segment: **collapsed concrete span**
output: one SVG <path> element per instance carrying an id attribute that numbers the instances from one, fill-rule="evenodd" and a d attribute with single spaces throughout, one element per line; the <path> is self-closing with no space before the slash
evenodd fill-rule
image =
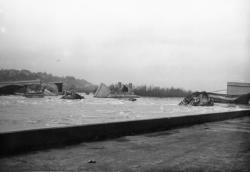
<path id="1" fill-rule="evenodd" d="M 49 82 L 45 83 L 38 79 L 36 80 L 30 80 L 18 81 L 14 81 L 0 82 L 0 95 L 8 95 L 17 94 L 19 95 L 29 92 L 30 90 L 38 92 L 37 91 L 37 90 L 41 91 L 43 89 L 45 90 L 46 88 L 46 94 L 50 95 L 54 95 L 61 94 L 63 89 L 63 83 L 61 82 Z"/>
<path id="2" fill-rule="evenodd" d="M 180 105 L 184 105 L 201 106 L 213 106 L 214 104 L 214 100 L 210 97 L 209 96 L 206 92 L 196 92 L 184 98 L 179 104 Z"/>
<path id="3" fill-rule="evenodd" d="M 104 83 L 101 83 L 96 92 L 95 93 L 94 97 L 101 98 L 106 98 L 110 95 L 111 91 Z"/>
<path id="4" fill-rule="evenodd" d="M 137 98 L 140 96 L 135 95 L 132 89 L 132 84 L 130 84 L 127 86 L 120 83 L 118 83 L 118 85 L 116 87 L 112 85 L 111 88 L 107 86 L 103 83 L 102 82 L 95 93 L 94 97 L 101 98 Z"/>
<path id="5" fill-rule="evenodd" d="M 194 93 L 184 98 L 179 104 L 179 105 L 183 105 L 202 106 L 213 106 L 214 103 L 225 103 L 242 104 L 246 105 L 250 104 L 250 93 L 241 95 L 233 95 L 221 94 L 206 92 L 194 92 Z"/>

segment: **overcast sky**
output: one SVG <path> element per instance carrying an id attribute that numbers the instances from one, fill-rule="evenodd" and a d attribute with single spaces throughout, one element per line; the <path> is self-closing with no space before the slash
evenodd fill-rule
<path id="1" fill-rule="evenodd" d="M 46 72 L 61 76 L 70 75 L 87 80 L 96 84 L 102 82 L 109 84 L 117 81 L 132 82 L 138 85 L 144 84 L 165 87 L 171 86 L 194 90 L 204 90 L 211 91 L 221 89 L 226 89 L 226 81 L 250 82 L 250 9 L 248 0 L 153 0 L 149 1 L 143 0 L 125 0 L 121 1 L 115 0 L 88 0 L 84 1 L 68 0 L 0 0 L 0 68 L 9 69 L 26 69 L 36 72 Z"/>

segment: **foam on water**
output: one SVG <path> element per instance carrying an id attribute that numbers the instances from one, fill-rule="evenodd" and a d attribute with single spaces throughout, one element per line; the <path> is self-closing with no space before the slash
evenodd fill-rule
<path id="1" fill-rule="evenodd" d="M 156 118 L 177 116 L 190 115 L 195 115 L 207 113 L 211 113 L 250 109 L 249 106 L 244 106 L 221 104 L 215 104 L 215 106 L 207 107 L 179 106 L 178 105 L 182 98 L 140 98 L 134 102 L 122 99 L 108 99 L 95 98 L 91 96 L 85 96 L 87 99 L 77 100 L 65 100 L 58 97 L 32 98 L 27 98 L 19 96 L 0 96 L 0 132 L 40 128 L 66 126 L 87 124 L 120 121 L 142 119 Z"/>

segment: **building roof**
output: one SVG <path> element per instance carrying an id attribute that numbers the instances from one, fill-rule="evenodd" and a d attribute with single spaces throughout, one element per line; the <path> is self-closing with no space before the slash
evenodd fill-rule
<path id="1" fill-rule="evenodd" d="M 236 82 L 229 82 L 228 81 L 227 86 L 232 86 L 245 87 L 250 87 L 250 83 L 246 83 Z"/>

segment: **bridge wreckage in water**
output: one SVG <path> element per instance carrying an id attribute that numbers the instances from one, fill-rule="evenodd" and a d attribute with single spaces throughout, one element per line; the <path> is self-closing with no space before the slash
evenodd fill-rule
<path id="1" fill-rule="evenodd" d="M 41 98 L 45 96 L 53 96 L 62 94 L 63 84 L 62 82 L 42 82 L 42 81 L 38 79 L 36 80 L 30 80 L 18 81 L 14 81 L 0 82 L 0 95 L 21 95 L 30 98 Z"/>
<path id="2" fill-rule="evenodd" d="M 192 94 L 183 99 L 179 104 L 179 105 L 183 105 L 202 106 L 213 106 L 215 102 L 216 103 L 227 103 L 238 104 L 242 104 L 246 105 L 250 104 L 250 93 L 246 94 L 238 95 L 234 95 L 220 94 L 207 92 L 203 91 L 205 92 L 195 92 Z"/>
<path id="3" fill-rule="evenodd" d="M 136 99 L 134 98 L 139 98 L 139 96 L 135 95 L 133 91 L 132 84 L 132 83 L 127 84 L 129 85 L 125 85 L 120 82 L 117 83 L 119 84 L 109 86 L 109 87 L 102 83 L 100 85 L 95 93 L 94 97 L 101 98 L 127 98 L 132 100 L 133 101 Z"/>

